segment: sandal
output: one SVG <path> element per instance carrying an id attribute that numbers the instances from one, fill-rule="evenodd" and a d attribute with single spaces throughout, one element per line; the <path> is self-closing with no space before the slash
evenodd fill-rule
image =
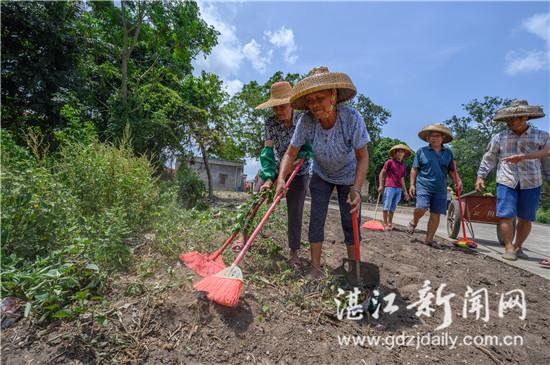
<path id="1" fill-rule="evenodd" d="M 410 235 L 414 234 L 416 226 L 417 225 L 415 225 L 411 222 L 408 223 L 407 233 Z"/>
<path id="2" fill-rule="evenodd" d="M 504 252 L 502 256 L 502 258 L 506 260 L 515 261 L 517 260 L 517 256 L 515 252 Z"/>
<path id="3" fill-rule="evenodd" d="M 442 249 L 442 246 L 437 241 L 434 240 L 430 241 L 426 241 L 423 243 L 431 247 L 438 249 Z"/>
<path id="4" fill-rule="evenodd" d="M 543 260 L 538 263 L 544 267 L 550 267 L 550 259 L 545 259 Z"/>

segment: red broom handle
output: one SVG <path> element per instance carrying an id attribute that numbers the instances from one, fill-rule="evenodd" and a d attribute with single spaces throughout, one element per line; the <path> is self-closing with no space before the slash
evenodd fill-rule
<path id="1" fill-rule="evenodd" d="M 239 232 L 238 230 L 232 233 L 230 237 L 226 240 L 222 247 L 221 247 L 212 254 L 210 258 L 212 260 L 214 260 L 221 255 L 221 254 L 231 243 L 235 238 Z M 248 220 L 255 216 L 260 207 L 266 199 L 265 195 L 254 207 L 252 211 L 251 211 L 248 216 Z"/>
<path id="2" fill-rule="evenodd" d="M 459 189 L 457 187 L 457 193 L 459 205 L 459 210 L 461 217 L 461 223 L 463 234 L 463 239 L 466 239 L 466 234 L 464 218 L 463 213 L 461 198 L 461 193 Z M 455 186 L 456 188 L 458 181 L 458 177 L 457 172 L 456 161 L 453 161 L 454 166 L 453 175 L 454 173 Z"/>
<path id="3" fill-rule="evenodd" d="M 239 254 L 233 263 L 233 265 L 237 265 L 241 262 L 252 243 L 261 230 L 263 226 L 267 221 L 271 214 L 278 204 L 282 198 L 284 191 L 281 191 L 275 198 L 273 202 L 251 235 Z M 298 161 L 298 162 L 292 173 L 286 182 L 284 188 L 287 189 L 297 174 L 305 159 L 303 158 Z"/>
<path id="4" fill-rule="evenodd" d="M 358 212 L 356 211 L 352 213 L 352 221 L 353 227 L 354 241 L 355 259 L 356 261 L 360 261 L 360 252 L 359 237 L 358 216 Z"/>

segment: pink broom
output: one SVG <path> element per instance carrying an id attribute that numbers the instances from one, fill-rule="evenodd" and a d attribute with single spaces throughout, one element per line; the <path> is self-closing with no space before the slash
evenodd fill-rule
<path id="1" fill-rule="evenodd" d="M 192 270 L 197 274 L 204 277 L 217 273 L 225 268 L 226 266 L 221 256 L 224 251 L 233 241 L 240 231 L 234 231 L 221 247 L 212 253 L 202 253 L 195 251 L 187 253 L 182 253 L 179 257 L 180 261 L 187 267 Z M 266 199 L 264 196 L 255 206 L 248 217 L 249 221 L 253 218 L 260 207 Z"/>
<path id="2" fill-rule="evenodd" d="M 383 225 L 380 221 L 376 220 L 377 212 L 379 204 L 381 193 L 379 193 L 378 196 L 376 205 L 375 209 L 374 218 L 373 220 L 366 221 L 361 227 L 365 229 L 376 231 L 384 231 L 384 227 Z"/>
<path id="3" fill-rule="evenodd" d="M 283 196 L 283 191 L 275 197 L 273 202 L 249 238 L 241 251 L 230 267 L 228 267 L 217 273 L 203 278 L 200 282 L 195 283 L 194 288 L 199 291 L 208 292 L 207 297 L 214 302 L 227 307 L 234 308 L 238 305 L 239 299 L 244 289 L 244 280 L 242 272 L 238 266 L 243 259 L 246 253 L 274 210 L 279 203 Z M 285 184 L 285 190 L 288 188 L 305 160 L 301 158 Z"/>

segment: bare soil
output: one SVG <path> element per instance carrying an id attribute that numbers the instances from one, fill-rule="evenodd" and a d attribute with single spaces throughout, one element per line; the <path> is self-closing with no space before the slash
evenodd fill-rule
<path id="1" fill-rule="evenodd" d="M 237 309 L 227 309 L 198 298 L 191 285 L 198 279 L 184 267 L 159 255 L 147 244 L 137 251 L 138 261 L 154 264 L 149 277 L 144 278 L 143 268 L 114 279 L 104 312 L 109 322 L 101 326 L 89 313 L 71 321 L 61 321 L 41 326 L 24 319 L 3 332 L 1 360 L 5 364 L 76 364 L 115 363 L 148 364 L 472 364 L 549 364 L 550 360 L 549 282 L 540 277 L 470 251 L 457 250 L 445 241 L 441 250 L 411 240 L 407 234 L 400 230 L 389 232 L 363 232 L 362 248 L 363 258 L 377 265 L 380 269 L 382 297 L 395 292 L 398 311 L 390 315 L 384 313 L 377 319 L 367 316 L 361 321 L 339 320 L 336 316 L 334 281 L 308 282 L 305 278 L 309 257 L 307 248 L 301 250 L 305 268 L 290 275 L 285 263 L 286 235 L 284 229 L 270 229 L 263 234 L 284 247 L 284 251 L 269 255 L 265 246 L 255 247 L 242 266 L 246 281 L 246 291 Z M 460 346 L 451 350 L 445 345 L 407 346 L 341 346 L 336 336 L 361 335 L 401 335 L 438 334 L 442 332 L 461 338 L 466 335 L 519 336 L 523 338 L 523 346 Z M 444 307 L 433 304 L 435 311 L 432 317 L 417 317 L 414 310 L 405 307 L 419 300 L 419 291 L 425 280 L 430 280 L 434 295 L 440 284 L 446 284 L 442 295 L 457 294 L 451 301 L 453 324 L 441 331 L 435 331 L 443 319 Z M 338 211 L 330 210 L 327 220 L 323 260 L 327 271 L 340 265 L 345 253 Z M 488 322 L 462 316 L 464 297 L 468 286 L 475 290 L 486 288 L 489 294 L 490 318 Z M 523 289 L 527 302 L 526 320 L 519 319 L 519 311 L 513 310 L 498 318 L 499 295 L 515 289 Z M 303 231 L 307 239 L 307 211 Z M 423 237 L 420 231 L 415 237 Z"/>

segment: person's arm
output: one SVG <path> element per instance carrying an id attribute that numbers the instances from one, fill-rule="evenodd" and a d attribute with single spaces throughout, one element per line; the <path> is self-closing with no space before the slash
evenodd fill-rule
<path id="1" fill-rule="evenodd" d="M 535 152 L 524 154 L 519 154 L 506 157 L 502 160 L 508 163 L 514 164 L 525 160 L 534 159 L 541 159 L 550 157 L 550 150 L 540 150 Z"/>
<path id="2" fill-rule="evenodd" d="M 413 162 L 410 173 L 410 184 L 409 191 L 410 197 L 414 198 L 416 195 L 416 179 L 418 171 L 420 167 L 420 154 L 422 153 L 422 149 L 419 149 L 416 153 Z"/>
<path id="3" fill-rule="evenodd" d="M 414 198 L 416 195 L 416 185 L 417 169 L 413 167 L 412 169 L 411 167 L 410 178 L 410 183 L 409 192 L 410 196 Z"/>
<path id="4" fill-rule="evenodd" d="M 276 184 L 277 186 L 276 195 L 283 191 L 286 193 L 284 186 L 286 182 L 286 178 L 290 173 L 294 165 L 294 161 L 295 161 L 299 151 L 301 147 L 296 147 L 290 144 L 286 152 L 280 165 L 280 169 Z"/>
<path id="5" fill-rule="evenodd" d="M 497 163 L 497 159 L 499 150 L 499 135 L 495 135 L 489 144 L 480 164 L 477 175 L 475 186 L 476 190 L 480 192 L 485 188 L 484 180 L 489 173 L 494 169 Z"/>
<path id="6" fill-rule="evenodd" d="M 379 177 L 378 192 L 381 193 L 383 192 L 385 183 L 386 175 L 387 175 L 386 170 L 386 163 L 380 172 Z"/>
<path id="7" fill-rule="evenodd" d="M 404 196 L 404 200 L 407 201 L 411 198 L 410 197 L 407 190 L 406 185 L 405 178 L 403 177 L 399 180 L 401 181 L 401 185 L 403 192 Z"/>
<path id="8" fill-rule="evenodd" d="M 454 173 L 453 171 L 449 171 L 448 175 L 455 183 L 455 187 L 458 192 L 462 192 L 462 182 L 459 175 L 458 176 L 458 171 L 456 174 L 456 181 L 455 178 Z"/>
<path id="9" fill-rule="evenodd" d="M 356 149 L 355 153 L 357 161 L 355 175 L 354 183 L 350 191 L 347 202 L 351 205 L 350 213 L 353 213 L 359 209 L 361 201 L 361 196 L 360 194 L 363 183 L 365 180 L 368 169 L 368 160 L 369 158 L 367 145 L 359 149 Z"/>

